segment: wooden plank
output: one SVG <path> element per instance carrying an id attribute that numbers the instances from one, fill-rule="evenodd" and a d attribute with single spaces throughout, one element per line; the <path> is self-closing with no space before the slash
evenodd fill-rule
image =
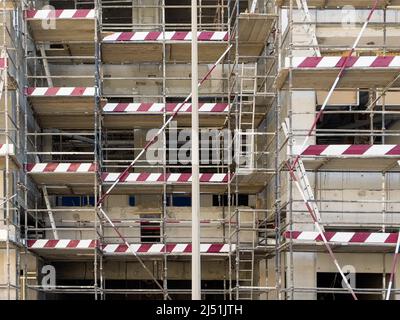
<path id="1" fill-rule="evenodd" d="M 28 173 L 37 184 L 44 184 L 48 186 L 55 185 L 63 186 L 72 185 L 70 186 L 84 184 L 93 186 L 94 184 L 95 173 L 93 172 L 79 173 L 75 172 L 63 173 L 49 172 L 35 173 Z"/>
<path id="2" fill-rule="evenodd" d="M 56 19 L 56 29 L 44 29 L 42 26 L 42 20 L 32 20 L 28 19 L 29 25 L 33 34 L 33 38 L 37 41 L 86 41 L 94 42 L 95 28 L 95 19 Z"/>
<path id="3" fill-rule="evenodd" d="M 62 129 L 94 129 L 94 115 L 60 115 L 54 114 L 52 115 L 43 115 L 39 116 L 39 123 L 41 127 L 47 129 L 51 128 Z"/>
<path id="4" fill-rule="evenodd" d="M 90 114 L 94 113 L 95 106 L 95 102 L 94 97 L 75 97 L 47 96 L 30 96 L 29 99 L 36 113 L 41 115 L 52 114 L 62 114 L 66 115 L 71 114 Z"/>
<path id="5" fill-rule="evenodd" d="M 102 46 L 102 58 L 105 63 L 134 63 L 153 62 L 158 63 L 162 62 L 163 54 L 162 44 L 152 42 L 150 43 L 104 43 Z M 199 61 L 203 63 L 209 62 L 213 62 L 218 59 L 225 50 L 227 46 L 226 42 L 218 42 L 216 43 L 211 42 L 207 43 L 199 43 Z M 166 59 L 169 62 L 189 62 L 191 58 L 190 42 L 185 43 L 179 43 L 167 44 L 166 50 L 167 54 Z"/>
<path id="6" fill-rule="evenodd" d="M 129 63 L 152 62 L 162 62 L 162 44 L 152 43 L 103 43 L 102 46 L 102 58 L 105 63 Z"/>

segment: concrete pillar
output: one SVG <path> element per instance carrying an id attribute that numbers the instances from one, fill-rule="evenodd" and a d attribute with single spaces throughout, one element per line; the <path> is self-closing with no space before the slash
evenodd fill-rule
<path id="1" fill-rule="evenodd" d="M 294 252 L 293 255 L 294 287 L 297 288 L 316 288 L 316 253 L 308 253 Z M 295 300 L 316 300 L 316 293 L 296 292 L 295 290 L 294 297 Z M 287 283 L 290 284 L 289 271 L 287 271 Z"/>
<path id="2" fill-rule="evenodd" d="M 16 261 L 16 252 L 15 248 L 10 248 L 9 253 L 9 260 L 6 253 L 5 244 L 6 243 L 2 243 L 0 251 L 0 285 L 3 286 L 8 284 L 8 280 L 11 285 L 17 285 Z M 10 292 L 10 296 L 8 296 L 8 289 L 0 286 L 0 300 L 8 300 L 6 299 L 14 300 L 17 298 L 16 293 L 16 289 L 11 286 Z M 10 265 L 8 270 L 8 261 Z"/>

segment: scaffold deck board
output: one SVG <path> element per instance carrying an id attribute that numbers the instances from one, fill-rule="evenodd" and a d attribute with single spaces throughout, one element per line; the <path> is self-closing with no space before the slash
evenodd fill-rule
<path id="1" fill-rule="evenodd" d="M 93 129 L 95 124 L 95 118 L 93 114 L 80 114 L 78 113 L 74 115 L 68 115 L 62 114 L 62 116 L 58 113 L 54 113 L 52 114 L 38 115 L 38 121 L 42 129 L 61 129 L 65 130 L 72 129 Z M 129 128 L 132 128 L 132 122 L 131 125 Z"/>
<path id="2" fill-rule="evenodd" d="M 363 56 L 361 57 L 352 57 L 348 59 L 346 69 L 338 84 L 337 88 L 362 88 L 385 87 L 397 77 L 400 71 L 400 56 Z M 293 89 L 317 89 L 328 90 L 332 85 L 345 61 L 345 57 L 335 56 L 329 56 L 327 57 L 293 57 L 292 64 L 292 85 Z M 290 59 L 285 59 L 285 68 L 280 70 L 275 84 L 278 89 L 288 86 L 288 78 L 290 63 Z M 392 85 L 392 87 L 400 87 L 400 79 Z"/>
<path id="3" fill-rule="evenodd" d="M 239 186 L 241 189 L 241 193 L 248 194 L 253 194 L 261 191 L 265 187 L 268 182 L 269 178 L 272 178 L 272 173 L 264 172 L 254 169 L 254 170 L 243 168 L 245 169 L 238 169 L 237 167 L 238 174 L 234 175 L 232 181 L 233 185 L 237 181 Z"/>
<path id="4" fill-rule="evenodd" d="M 132 128 L 132 123 L 135 123 L 135 127 L 151 128 L 155 128 L 162 125 L 164 121 L 163 116 L 165 109 L 166 117 L 170 116 L 179 109 L 179 112 L 175 119 L 179 126 L 191 126 L 191 104 L 187 103 L 182 106 L 178 103 L 169 103 L 165 104 L 161 103 L 108 103 L 103 107 L 104 121 L 105 128 L 114 128 L 127 129 Z M 226 103 L 201 103 L 199 106 L 199 125 L 205 127 L 219 127 L 223 126 L 229 110 L 229 105 Z"/>
<path id="5" fill-rule="evenodd" d="M 238 29 L 239 51 L 239 55 L 244 56 L 251 56 L 255 57 L 260 55 L 265 46 L 267 38 L 271 33 L 275 23 L 277 16 L 274 14 L 244 13 L 240 13 L 238 20 Z"/>
<path id="6" fill-rule="evenodd" d="M 399 233 L 360 232 L 324 232 L 324 236 L 334 251 L 339 252 L 392 252 L 396 244 Z M 296 251 L 326 251 L 326 249 L 321 236 L 319 232 L 309 231 L 287 231 L 283 234 L 286 241 L 290 241 L 290 237 L 293 242 L 293 249 Z"/>
<path id="7" fill-rule="evenodd" d="M 162 62 L 163 56 L 163 42 L 165 41 L 166 61 L 181 62 L 188 62 L 191 58 L 191 32 L 165 32 L 152 31 L 148 32 L 129 32 L 103 33 L 102 58 L 105 63 L 128 63 L 151 62 Z M 203 31 L 198 33 L 199 49 L 199 63 L 209 62 L 213 62 L 218 59 L 227 47 L 228 36 L 228 32 L 211 32 Z"/>
<path id="8" fill-rule="evenodd" d="M 67 114 L 74 115 L 93 114 L 95 109 L 95 87 L 30 87 L 25 91 L 36 113 L 40 115 L 69 115 Z"/>
<path id="9" fill-rule="evenodd" d="M 63 186 L 67 188 L 71 186 L 87 185 L 93 188 L 95 179 L 96 167 L 95 163 L 33 163 L 25 165 L 27 174 L 31 176 L 36 183 L 51 186 Z"/>
<path id="10" fill-rule="evenodd" d="M 91 253 L 93 254 L 96 247 L 106 255 L 118 257 L 119 256 L 133 256 L 132 249 L 137 255 L 150 256 L 159 256 L 165 254 L 170 256 L 191 255 L 191 244 L 187 243 L 168 243 L 165 245 L 161 243 L 140 243 L 130 244 L 130 249 L 124 244 L 100 244 L 95 240 L 88 239 L 86 240 L 80 240 L 62 239 L 58 240 L 50 239 L 39 239 L 37 240 L 27 240 L 27 246 L 30 251 L 34 252 L 43 257 L 69 257 L 74 256 L 78 258 Z M 227 255 L 235 250 L 235 245 L 231 245 L 224 243 L 202 243 L 200 246 L 200 251 L 202 255 Z"/>
<path id="11" fill-rule="evenodd" d="M 163 188 L 164 182 L 167 186 L 169 191 L 182 192 L 190 192 L 191 188 L 191 173 L 168 173 L 165 175 L 161 173 L 153 173 L 144 172 L 140 173 L 130 173 L 121 178 L 119 182 L 114 189 L 112 193 L 119 194 L 126 194 L 127 192 L 154 193 L 158 193 L 163 192 Z M 227 188 L 229 180 L 229 175 L 224 173 L 200 173 L 200 189 L 202 193 L 223 193 Z M 103 173 L 102 175 L 103 185 L 110 185 L 116 181 L 120 174 L 121 173 Z"/>
<path id="12" fill-rule="evenodd" d="M 119 44 L 121 43 L 111 44 L 107 43 L 102 45 L 102 60 L 106 63 L 114 64 L 127 63 L 142 63 L 149 62 L 158 63 L 162 62 L 163 54 L 163 49 L 162 45 L 149 43 L 150 44 L 133 43 Z M 199 56 L 198 54 L 199 63 L 211 63 L 218 59 L 226 49 L 226 44 L 206 43 L 208 44 L 199 43 Z M 190 43 L 185 44 L 168 44 L 166 48 L 166 62 L 189 62 L 191 58 Z"/>
<path id="13" fill-rule="evenodd" d="M 400 169 L 396 164 L 400 157 L 400 145 L 388 145 L 311 145 L 303 147 L 301 146 L 293 146 L 293 155 L 301 155 L 304 165 L 307 170 L 321 170 L 336 171 L 334 170 L 345 171 L 349 170 L 356 171 L 380 171 L 384 170 L 399 171 Z"/>
<path id="14" fill-rule="evenodd" d="M 364 8 L 370 8 L 374 5 L 374 1 L 368 0 L 348 0 L 350 1 L 344 0 L 308 0 L 307 3 L 308 7 L 327 8 L 332 8 L 336 9 L 338 8 L 340 9 L 345 6 L 352 6 L 359 9 Z M 378 7 L 393 6 L 400 6 L 400 0 L 378 0 Z M 278 6 L 289 7 L 290 3 L 290 0 L 277 0 L 276 2 Z M 296 9 L 297 7 L 296 1 L 293 0 L 293 8 Z"/>
<path id="15" fill-rule="evenodd" d="M 37 41 L 45 42 L 52 41 L 61 41 L 65 42 L 70 41 L 85 41 L 94 42 L 95 30 L 95 10 L 91 9 L 67 9 L 63 10 L 26 10 L 26 19 L 32 32 L 33 38 Z"/>
<path id="16" fill-rule="evenodd" d="M 45 52 L 49 62 L 57 61 L 57 63 L 71 63 L 72 59 L 68 57 L 74 57 L 73 62 L 76 63 L 94 63 L 95 53 L 95 48 L 94 43 L 74 43 L 70 42 L 66 43 L 58 42 L 58 47 L 46 47 Z M 60 57 L 65 57 L 65 59 L 61 59 Z M 77 57 L 84 57 L 78 59 Z M 59 57 L 56 59 L 53 57 Z"/>

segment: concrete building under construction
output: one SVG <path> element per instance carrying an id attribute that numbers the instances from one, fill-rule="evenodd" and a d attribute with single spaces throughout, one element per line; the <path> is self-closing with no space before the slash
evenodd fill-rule
<path id="1" fill-rule="evenodd" d="M 0 299 L 18 300 L 33 299 L 59 300 L 64 299 L 191 299 L 192 168 L 190 151 L 191 107 L 191 41 L 198 38 L 200 154 L 200 207 L 201 297 L 206 300 L 263 300 L 400 299 L 400 275 L 396 264 L 400 245 L 400 91 L 400 0 L 198 0 L 198 33 L 191 33 L 191 0 L 0 0 L 0 167 Z"/>

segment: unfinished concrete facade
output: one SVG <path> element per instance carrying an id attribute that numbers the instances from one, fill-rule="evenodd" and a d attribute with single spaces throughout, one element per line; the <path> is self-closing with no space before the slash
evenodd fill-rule
<path id="1" fill-rule="evenodd" d="M 346 275 L 358 299 L 385 298 L 389 281 L 394 280 L 390 298 L 397 299 L 399 276 L 392 268 L 398 234 L 399 148 L 397 110 L 400 61 L 398 55 L 399 18 L 397 1 L 279 1 L 199 0 L 199 81 L 203 80 L 199 88 L 201 137 L 200 156 L 202 292 L 203 299 L 329 299 L 352 298 L 337 268 Z M 190 1 L 156 0 L 2 1 L 2 44 L 1 121 L 1 187 L 3 212 L 0 242 L 0 298 L 5 299 L 190 299 L 191 255 L 191 172 L 189 136 L 191 105 L 182 103 L 190 93 Z M 374 13 L 350 58 L 346 57 L 370 12 Z M 325 99 L 344 63 L 345 69 L 330 99 Z M 174 119 L 152 144 L 148 143 L 172 115 Z M 133 166 L 129 166 L 145 147 L 146 151 Z"/>

